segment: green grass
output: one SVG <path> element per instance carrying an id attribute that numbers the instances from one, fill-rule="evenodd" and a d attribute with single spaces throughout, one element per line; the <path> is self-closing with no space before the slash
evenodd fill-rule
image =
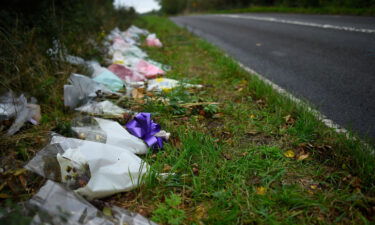
<path id="1" fill-rule="evenodd" d="M 137 25 L 157 33 L 164 45 L 162 49 L 146 49 L 152 59 L 172 66 L 172 70 L 168 72 L 167 77 L 205 85 L 200 91 L 181 88 L 156 96 L 147 96 L 142 100 L 126 100 L 120 105 L 138 111 L 152 112 L 154 120 L 173 135 L 163 150 L 152 152 L 143 158 L 151 165 L 152 171 L 145 184 L 135 190 L 104 199 L 108 203 L 118 205 L 140 213 L 162 224 L 371 224 L 375 218 L 374 157 L 368 153 L 372 150 L 357 139 L 349 139 L 326 127 L 302 106 L 298 106 L 287 98 L 279 95 L 272 88 L 239 67 L 236 63 L 217 48 L 179 28 L 166 18 L 148 16 L 137 20 Z M 0 141 L 1 159 L 8 162 L 5 175 L 0 178 L 0 191 L 16 202 L 26 200 L 38 190 L 44 180 L 30 173 L 15 174 L 19 168 L 46 144 L 49 130 L 55 130 L 68 136 L 69 122 L 74 115 L 63 108 L 62 87 L 71 72 L 80 72 L 83 68 L 77 68 L 65 63 L 58 64 L 51 62 L 32 42 L 35 38 L 32 31 L 23 36 L 19 32 L 12 48 L 15 60 L 4 74 L 17 80 L 16 85 L 6 79 L 6 86 L 22 91 L 23 86 L 41 101 L 43 117 L 40 126 L 23 128 L 18 134 Z M 103 56 L 98 52 L 94 53 L 89 44 L 79 45 L 89 38 L 101 42 L 102 31 L 97 30 L 77 37 L 76 42 L 66 45 L 74 54 L 81 55 L 89 54 L 99 58 Z M 187 108 L 183 104 L 197 102 L 218 102 L 218 106 L 208 105 Z M 108 31 L 116 24 L 116 20 L 109 20 L 103 29 Z M 157 173 L 170 172 L 171 176 L 161 180 Z M 284 155 L 289 149 L 297 155 L 291 159 Z M 19 79 L 28 71 L 31 75 L 24 81 Z M 20 69 L 13 77 L 10 72 L 14 71 L 14 64 Z M 39 88 L 33 91 L 32 84 Z M 74 41 L 75 33 L 69 37 Z M 297 159 L 306 155 L 307 159 Z"/>
<path id="2" fill-rule="evenodd" d="M 154 219 L 163 224 L 343 224 L 369 224 L 374 221 L 374 158 L 369 154 L 370 150 L 357 139 L 348 139 L 328 128 L 304 108 L 277 94 L 273 89 L 242 69 L 232 60 L 215 47 L 184 30 L 179 28 L 166 18 L 149 16 L 136 21 L 138 25 L 158 34 L 165 46 L 161 49 L 146 49 L 152 58 L 174 67 L 166 76 L 188 82 L 206 85 L 202 90 L 189 90 L 182 88 L 157 96 L 146 97 L 141 107 L 137 101 L 123 103 L 124 106 L 153 113 L 155 120 L 172 133 L 172 138 L 163 150 L 150 153 L 145 158 L 154 172 L 143 186 L 136 190 L 110 198 L 110 201 L 139 212 Z M 182 106 L 186 102 L 219 102 L 218 108 L 198 107 L 188 110 Z M 155 175 L 162 172 L 173 173 L 166 179 L 160 179 Z M 291 149 L 295 154 L 295 158 L 287 158 L 284 153 Z M 170 103 L 164 103 L 163 98 L 168 98 Z M 308 154 L 307 158 L 302 160 L 298 158 Z M 170 204 L 171 199 L 175 199 L 175 204 Z"/>
<path id="3" fill-rule="evenodd" d="M 333 7 L 311 8 L 288 7 L 279 6 L 267 7 L 255 6 L 252 7 L 236 9 L 220 10 L 212 11 L 209 13 L 252 13 L 250 12 L 257 13 L 270 12 L 277 13 L 290 13 L 311 14 L 324 14 L 347 15 L 370 16 L 375 16 L 375 8 L 347 8 Z"/>

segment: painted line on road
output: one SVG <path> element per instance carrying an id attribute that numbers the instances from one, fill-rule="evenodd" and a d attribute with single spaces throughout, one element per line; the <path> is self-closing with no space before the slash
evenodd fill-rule
<path id="1" fill-rule="evenodd" d="M 339 26 L 328 24 L 324 24 L 305 22 L 293 20 L 288 20 L 280 19 L 272 17 L 265 17 L 251 16 L 235 15 L 231 14 L 225 15 L 227 14 L 220 14 L 222 15 L 217 15 L 217 16 L 233 18 L 249 19 L 261 21 L 274 22 L 280 23 L 297 25 L 315 27 L 327 29 L 331 29 L 347 31 L 355 32 L 370 33 L 375 33 L 375 29 L 358 28 L 345 26 Z"/>

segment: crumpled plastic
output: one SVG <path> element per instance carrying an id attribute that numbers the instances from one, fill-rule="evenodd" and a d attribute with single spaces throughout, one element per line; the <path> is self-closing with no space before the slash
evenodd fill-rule
<path id="1" fill-rule="evenodd" d="M 25 205 L 28 212 L 33 215 L 31 225 L 43 224 L 56 225 L 63 225 L 67 224 L 72 225 L 122 225 L 126 224 L 131 225 L 157 225 L 155 223 L 142 216 L 139 214 L 114 206 L 110 208 L 111 215 L 105 215 L 86 200 L 64 186 L 52 181 L 47 181 L 44 185 Z"/>
<path id="2" fill-rule="evenodd" d="M 146 42 L 147 46 L 152 47 L 159 47 L 159 48 L 163 46 L 161 42 L 156 36 L 156 34 L 149 34 L 146 39 Z"/>
<path id="3" fill-rule="evenodd" d="M 72 74 L 69 79 L 70 85 L 64 85 L 64 105 L 69 107 L 73 109 L 80 105 L 87 103 L 88 101 L 105 93 L 112 94 L 113 92 L 103 85 L 97 82 L 86 76 L 78 74 Z"/>
<path id="4" fill-rule="evenodd" d="M 145 76 L 142 75 L 135 71 L 131 70 L 131 69 L 119 64 L 112 64 L 107 68 L 115 74 L 121 79 L 126 82 L 133 82 L 144 81 L 146 80 Z"/>
<path id="5" fill-rule="evenodd" d="M 149 167 L 145 162 L 133 153 L 129 147 L 125 146 L 121 148 L 111 145 L 72 138 L 67 138 L 60 136 L 54 136 L 49 144 L 36 155 L 25 167 L 27 169 L 49 179 L 62 182 L 79 194 L 88 199 L 101 198 L 109 196 L 117 193 L 131 190 L 139 186 L 143 181 L 144 176 L 147 174 Z M 59 167 L 59 172 L 56 168 Z"/>
<path id="6" fill-rule="evenodd" d="M 166 72 L 156 66 L 144 60 L 139 60 L 139 61 L 137 64 L 136 69 L 137 71 L 145 76 L 149 79 L 155 78 L 159 75 L 164 75 L 165 73 Z"/>
<path id="7" fill-rule="evenodd" d="M 133 25 L 129 27 L 124 33 L 124 35 L 133 39 L 134 39 L 138 40 L 141 35 L 145 35 L 144 36 L 149 34 L 149 32 L 147 30 L 139 28 L 139 27 Z"/>
<path id="8" fill-rule="evenodd" d="M 116 146 L 120 148 L 126 146 L 126 149 L 130 150 L 136 154 L 145 154 L 148 152 L 148 148 L 146 144 L 140 139 L 136 137 L 131 134 L 123 127 L 117 122 L 110 120 L 103 119 L 88 116 L 77 118 L 72 121 L 72 129 L 80 139 L 98 142 L 104 143 Z"/>
<path id="9" fill-rule="evenodd" d="M 99 102 L 91 101 L 86 104 L 79 107 L 74 110 L 86 113 L 87 113 L 91 115 L 102 116 L 111 116 L 118 117 L 122 118 L 124 114 L 131 114 L 133 113 L 129 110 L 124 109 L 118 106 L 107 100 Z"/>
<path id="10" fill-rule="evenodd" d="M 4 120 L 8 120 L 15 117 L 15 120 L 11 126 L 7 131 L 6 135 L 12 135 L 19 131 L 26 121 L 28 121 L 37 126 L 41 118 L 41 113 L 40 106 L 36 104 L 36 99 L 34 98 L 31 99 L 31 103 L 28 103 L 26 97 L 22 94 L 18 97 L 11 91 L 0 97 L 0 122 Z"/>
<path id="11" fill-rule="evenodd" d="M 74 65 L 82 65 L 86 66 L 87 65 L 86 61 L 82 58 L 77 56 L 69 55 L 68 54 L 65 58 L 66 62 L 67 62 Z"/>
<path id="12" fill-rule="evenodd" d="M 151 114 L 149 113 L 144 113 L 144 112 L 136 115 L 133 120 L 129 121 L 126 125 L 126 127 L 130 133 L 139 138 L 140 138 L 145 141 L 145 142 L 149 147 L 153 147 L 155 149 L 159 149 L 163 148 L 163 141 L 167 140 L 168 139 L 170 134 L 164 131 L 162 131 L 160 125 L 154 122 L 151 118 Z"/>
<path id="13" fill-rule="evenodd" d="M 93 75 L 92 73 L 93 80 L 104 85 L 111 90 L 115 92 L 118 91 L 124 87 L 124 84 L 122 80 L 117 76 L 109 70 L 106 68 L 102 67 L 97 63 L 93 63 L 92 62 L 91 67 L 93 70 Z"/>
<path id="14" fill-rule="evenodd" d="M 158 78 L 154 79 L 148 80 L 148 84 L 147 91 L 163 91 L 167 92 L 179 86 L 183 86 L 189 88 L 201 88 L 204 86 L 200 85 L 195 85 L 181 82 L 173 79 L 165 78 Z"/>

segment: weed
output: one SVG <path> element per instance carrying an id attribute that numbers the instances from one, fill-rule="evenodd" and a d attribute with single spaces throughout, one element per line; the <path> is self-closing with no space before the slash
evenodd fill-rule
<path id="1" fill-rule="evenodd" d="M 183 210 L 179 209 L 178 208 L 181 203 L 182 203 L 181 199 L 182 198 L 177 195 L 173 193 L 170 196 L 165 199 L 165 203 L 161 203 L 158 207 L 153 213 L 153 217 L 151 218 L 156 222 L 164 223 L 166 224 L 177 225 L 182 224 L 182 223 L 186 217 L 185 213 Z"/>

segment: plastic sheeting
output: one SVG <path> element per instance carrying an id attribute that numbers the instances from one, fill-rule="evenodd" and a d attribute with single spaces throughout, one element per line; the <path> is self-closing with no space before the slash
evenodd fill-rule
<path id="1" fill-rule="evenodd" d="M 121 148 L 111 145 L 95 142 L 59 136 L 54 136 L 50 144 L 40 151 L 25 167 L 26 168 L 42 176 L 56 181 L 60 181 L 65 183 L 77 193 L 89 199 L 100 198 L 112 195 L 121 192 L 132 190 L 141 184 L 148 170 L 149 166 L 141 159 L 133 153 L 130 147 L 124 146 Z M 59 166 L 60 172 L 57 169 Z"/>
<path id="2" fill-rule="evenodd" d="M 117 122 L 109 120 L 86 116 L 75 119 L 72 123 L 72 130 L 76 133 L 79 138 L 86 140 L 105 143 L 111 145 L 118 146 L 116 147 L 122 148 L 126 145 L 126 149 L 131 151 L 136 154 L 145 154 L 148 152 L 148 148 L 146 144 L 140 139 L 132 135 L 123 127 Z"/>
<path id="3" fill-rule="evenodd" d="M 188 88 L 192 87 L 197 88 L 201 88 L 204 86 L 200 85 L 194 85 L 181 82 L 173 79 L 165 78 L 158 78 L 156 79 L 148 80 L 148 84 L 147 91 L 169 91 L 174 88 L 180 86 L 188 87 Z"/>
<path id="4" fill-rule="evenodd" d="M 102 67 L 97 63 L 93 63 L 92 62 L 91 67 L 93 70 L 93 75 L 92 73 L 93 80 L 104 85 L 111 90 L 116 92 L 117 91 L 118 91 L 124 87 L 124 84 L 122 80 L 117 76 L 109 70 L 106 68 Z"/>
<path id="5" fill-rule="evenodd" d="M 166 72 L 156 66 L 144 60 L 140 60 L 137 64 L 136 68 L 138 72 L 146 76 L 146 78 L 151 79 L 151 78 L 155 78 L 159 75 L 164 75 L 165 73 Z"/>
<path id="6" fill-rule="evenodd" d="M 126 110 L 118 106 L 107 100 L 99 102 L 98 102 L 92 101 L 82 106 L 75 109 L 77 111 L 84 112 L 90 114 L 90 115 L 105 116 L 123 117 L 124 114 L 133 112 Z"/>
<path id="7" fill-rule="evenodd" d="M 159 39 L 156 36 L 156 34 L 149 34 L 146 39 L 146 42 L 147 46 L 152 47 L 161 47 L 163 46 Z"/>
<path id="8" fill-rule="evenodd" d="M 35 125 L 38 124 L 41 117 L 41 113 L 40 106 L 32 103 L 28 103 L 26 97 L 22 94 L 17 98 L 14 93 L 11 91 L 0 97 L 0 122 L 4 120 L 8 120 L 14 118 L 16 118 L 11 126 L 7 131 L 6 135 L 12 135 L 19 131 L 24 124 L 24 123 L 28 121 Z M 32 102 L 36 104 L 36 99 L 32 98 Z"/>
<path id="9" fill-rule="evenodd" d="M 94 206 L 84 199 L 62 185 L 48 180 L 45 184 L 25 205 L 28 211 L 31 211 L 34 216 L 30 225 L 42 224 L 59 225 L 63 225 L 67 224 L 72 225 L 126 225 L 124 224 L 133 225 L 157 225 L 155 223 L 142 216 L 139 214 L 114 206 L 110 208 L 111 215 L 105 215 Z"/>
<path id="10" fill-rule="evenodd" d="M 101 94 L 106 93 L 111 94 L 113 92 L 103 85 L 97 82 L 86 76 L 78 74 L 72 74 L 69 79 L 70 85 L 64 85 L 64 105 L 73 109 L 80 105 L 87 103 L 89 100 L 101 95 Z"/>
<path id="11" fill-rule="evenodd" d="M 121 79 L 126 82 L 132 82 L 145 81 L 146 79 L 145 77 L 137 72 L 130 69 L 122 65 L 116 64 L 112 64 L 112 65 L 108 67 L 108 69 L 118 76 Z"/>

